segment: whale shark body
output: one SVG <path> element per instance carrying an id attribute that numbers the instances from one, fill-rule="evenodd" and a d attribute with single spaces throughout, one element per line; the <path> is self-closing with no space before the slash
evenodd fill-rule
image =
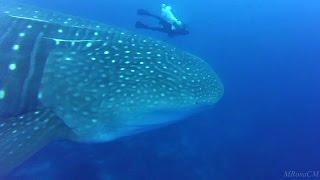
<path id="1" fill-rule="evenodd" d="M 23 5 L 9 4 L 0 1 L 0 176 L 5 175 L 50 142 L 59 139 L 68 139 L 83 142 L 106 142 L 120 137 L 129 135 L 176 121 L 204 106 L 213 105 L 222 97 L 223 87 L 219 79 L 210 66 L 201 59 L 193 55 L 161 42 L 148 37 L 140 36 L 124 30 L 92 21 Z"/>

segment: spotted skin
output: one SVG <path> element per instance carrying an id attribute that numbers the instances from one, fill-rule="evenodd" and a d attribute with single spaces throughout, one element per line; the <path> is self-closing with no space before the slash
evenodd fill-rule
<path id="1" fill-rule="evenodd" d="M 0 152 L 0 176 L 7 173 L 48 143 L 59 138 L 66 138 L 79 141 L 92 142 L 104 142 L 150 129 L 176 121 L 205 106 L 214 105 L 222 97 L 223 87 L 218 77 L 208 64 L 201 59 L 193 55 L 162 42 L 117 28 L 91 21 L 58 13 L 26 6 L 7 4 L 0 0 L 0 144 L 2 148 Z"/>
<path id="2" fill-rule="evenodd" d="M 6 174 L 13 168 L 19 165 L 23 161 L 30 157 L 34 153 L 34 149 L 38 149 L 44 147 L 48 143 L 53 140 L 64 136 L 68 136 L 69 131 L 66 126 L 63 125 L 63 123 L 52 111 L 44 109 L 40 109 L 17 117 L 10 118 L 5 121 L 0 122 L 0 164 L 0 175 Z"/>
<path id="3" fill-rule="evenodd" d="M 71 127 L 80 135 L 89 140 L 100 141 L 108 140 L 139 129 L 131 128 L 135 125 L 139 128 L 148 124 L 159 124 L 159 118 L 156 122 L 145 117 L 155 112 L 166 110 L 170 111 L 194 108 L 203 105 L 215 103 L 221 97 L 222 89 L 219 81 L 208 65 L 198 58 L 187 53 L 178 50 L 165 44 L 148 39 L 136 37 L 130 34 L 124 34 L 105 46 L 100 42 L 96 42 L 99 48 L 91 47 L 96 51 L 84 51 L 73 53 L 65 53 L 58 50 L 49 57 L 44 74 L 42 91 L 43 97 L 42 101 L 46 106 L 57 107 L 56 112 Z M 170 116 L 162 120 L 165 123 L 171 120 Z M 122 39 L 131 39 L 126 41 L 118 42 Z"/>

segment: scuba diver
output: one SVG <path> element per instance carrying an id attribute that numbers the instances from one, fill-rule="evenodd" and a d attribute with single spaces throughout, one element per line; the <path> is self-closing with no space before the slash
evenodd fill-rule
<path id="1" fill-rule="evenodd" d="M 179 35 L 186 35 L 190 33 L 187 29 L 186 25 L 176 18 L 172 11 L 172 7 L 165 4 L 162 4 L 161 11 L 161 17 L 150 13 L 146 10 L 142 9 L 137 10 L 138 15 L 140 15 L 152 17 L 160 21 L 159 22 L 160 28 L 159 26 L 155 27 L 149 26 L 139 21 L 136 22 L 135 27 L 138 28 L 146 29 L 167 33 L 169 37 L 173 37 Z"/>

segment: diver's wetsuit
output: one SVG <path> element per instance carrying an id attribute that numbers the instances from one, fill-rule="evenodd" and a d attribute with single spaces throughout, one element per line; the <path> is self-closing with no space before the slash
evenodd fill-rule
<path id="1" fill-rule="evenodd" d="M 149 26 L 141 22 L 140 21 L 136 22 L 136 28 L 140 28 L 147 29 L 155 31 L 163 32 L 168 34 L 168 36 L 173 37 L 179 35 L 185 35 L 189 34 L 189 32 L 186 28 L 185 26 L 180 27 L 178 26 L 174 26 L 175 28 L 173 29 L 172 27 L 173 25 L 161 17 L 150 13 L 148 11 L 141 9 L 139 10 L 138 11 L 138 15 L 142 15 L 152 17 L 158 20 L 159 20 L 160 27 L 158 26 L 155 27 Z"/>

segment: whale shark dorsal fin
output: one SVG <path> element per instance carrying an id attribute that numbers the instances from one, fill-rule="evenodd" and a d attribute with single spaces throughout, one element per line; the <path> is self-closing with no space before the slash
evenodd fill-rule
<path id="1" fill-rule="evenodd" d="M 16 117 L 8 119 L 0 119 L 0 177 L 5 175 L 35 153 L 40 149 L 52 141 L 58 139 L 67 137 L 70 131 L 58 117 L 51 111 L 47 109 L 43 109 L 36 111 L 32 112 Z"/>

